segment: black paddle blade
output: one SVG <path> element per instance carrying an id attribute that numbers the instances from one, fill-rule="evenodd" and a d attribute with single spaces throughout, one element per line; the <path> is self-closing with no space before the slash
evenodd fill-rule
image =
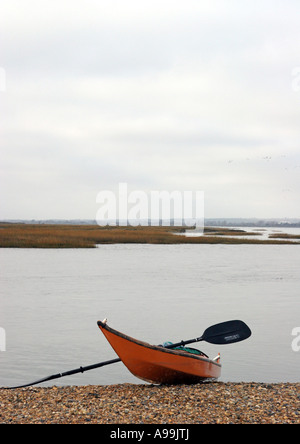
<path id="1" fill-rule="evenodd" d="M 239 342 L 244 340 L 250 337 L 252 333 L 250 329 L 243 321 L 238 320 L 234 320 L 217 324 L 210 327 L 206 329 L 201 339 L 209 343 L 216 344 L 229 344 Z"/>

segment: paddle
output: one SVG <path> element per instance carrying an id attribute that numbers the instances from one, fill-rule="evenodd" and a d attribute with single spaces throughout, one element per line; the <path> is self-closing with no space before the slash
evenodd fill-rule
<path id="1" fill-rule="evenodd" d="M 251 336 L 251 331 L 247 325 L 244 322 L 236 320 L 237 321 L 229 321 L 214 325 L 206 329 L 202 336 L 197 338 L 168 345 L 163 348 L 175 348 L 179 346 L 182 346 L 196 342 L 205 341 L 214 344 L 228 344 L 242 341 Z M 80 367 L 66 372 L 55 374 L 49 376 L 31 383 L 13 387 L 6 387 L 6 389 L 11 389 L 24 388 L 63 377 L 84 372 L 122 361 L 118 358 L 111 360 L 102 362 L 84 367 Z"/>
<path id="2" fill-rule="evenodd" d="M 166 346 L 166 348 L 172 348 L 189 344 L 197 342 L 204 341 L 209 343 L 221 345 L 239 342 L 244 340 L 250 337 L 252 333 L 248 326 L 242 321 L 236 320 L 232 321 L 229 321 L 217 324 L 207 328 L 201 337 L 173 344 Z"/>

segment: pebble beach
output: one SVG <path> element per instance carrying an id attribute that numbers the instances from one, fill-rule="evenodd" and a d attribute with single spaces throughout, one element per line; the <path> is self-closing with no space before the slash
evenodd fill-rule
<path id="1" fill-rule="evenodd" d="M 205 384 L 189 385 L 165 386 L 123 384 L 119 385 L 99 386 L 32 387 L 12 390 L 0 389 L 0 424 L 7 424 L 283 424 L 300 424 L 300 383 L 269 384 L 263 383 L 234 383 L 210 382 Z"/>

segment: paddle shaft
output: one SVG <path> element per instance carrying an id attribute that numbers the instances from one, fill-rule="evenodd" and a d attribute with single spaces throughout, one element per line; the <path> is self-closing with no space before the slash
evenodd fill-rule
<path id="1" fill-rule="evenodd" d="M 83 373 L 87 371 L 95 369 L 108 365 L 119 362 L 122 360 L 118 358 L 115 359 L 106 361 L 105 361 L 95 364 L 83 367 L 81 367 L 68 371 L 61 373 L 54 374 L 34 382 L 23 385 L 12 387 L 3 387 L 7 389 L 12 389 L 23 388 L 35 385 L 64 377 L 74 375 L 79 373 Z"/>
<path id="2" fill-rule="evenodd" d="M 191 344 L 197 342 L 199 342 L 205 340 L 201 337 L 200 337 L 198 338 L 197 338 L 185 341 L 181 341 L 177 343 L 171 344 L 167 344 L 169 345 L 164 346 L 164 348 L 174 348 L 182 346 L 183 348 L 186 345 Z"/>

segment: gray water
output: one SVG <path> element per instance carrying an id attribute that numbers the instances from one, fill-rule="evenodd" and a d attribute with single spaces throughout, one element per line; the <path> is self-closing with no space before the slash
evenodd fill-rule
<path id="1" fill-rule="evenodd" d="M 300 247 L 296 245 L 201 245 L 110 245 L 86 250 L 0 249 L 0 326 L 6 330 L 6 351 L 0 351 L 0 386 L 13 385 L 30 382 L 48 375 L 115 358 L 114 352 L 98 328 L 96 322 L 106 317 L 110 326 L 134 337 L 155 344 L 199 337 L 209 325 L 233 319 L 246 321 L 253 333 L 252 337 L 242 343 L 220 346 L 205 343 L 195 344 L 212 358 L 220 352 L 223 363 L 221 381 L 300 382 L 300 352 L 292 351 L 292 330 L 300 325 L 300 266 Z M 113 365 L 48 383 L 48 385 L 75 385 L 130 383 L 143 383 L 128 372 L 121 362 Z"/>

